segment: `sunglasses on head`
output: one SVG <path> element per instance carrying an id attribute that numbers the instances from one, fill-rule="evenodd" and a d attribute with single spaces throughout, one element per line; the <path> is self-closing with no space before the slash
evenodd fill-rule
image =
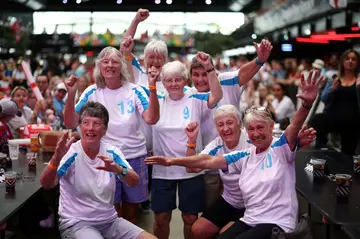
<path id="1" fill-rule="evenodd" d="M 259 107 L 252 107 L 246 110 L 245 113 L 246 114 L 251 113 L 255 111 L 263 111 L 269 114 L 270 117 L 271 115 L 271 114 L 269 110 L 268 111 L 267 107 L 261 106 L 257 106 Z"/>

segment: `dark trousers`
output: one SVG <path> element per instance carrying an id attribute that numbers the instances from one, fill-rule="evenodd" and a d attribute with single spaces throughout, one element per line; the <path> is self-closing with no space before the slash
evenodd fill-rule
<path id="1" fill-rule="evenodd" d="M 317 132 L 316 147 L 319 148 L 326 148 L 327 142 L 327 137 L 329 133 L 339 133 L 341 138 L 341 152 L 348 155 L 354 155 L 358 142 L 359 138 L 360 126 L 360 122 L 358 117 L 354 117 L 354 119 L 347 119 L 340 116 L 335 118 L 336 117 L 331 117 L 324 113 L 315 115 L 311 123 L 312 127 L 314 127 Z"/>
<path id="2" fill-rule="evenodd" d="M 273 224 L 259 224 L 254 227 L 252 227 L 239 220 L 238 220 L 230 227 L 224 232 L 217 237 L 217 239 L 271 239 L 272 235 L 272 229 L 276 227 L 280 228 L 277 225 Z"/>

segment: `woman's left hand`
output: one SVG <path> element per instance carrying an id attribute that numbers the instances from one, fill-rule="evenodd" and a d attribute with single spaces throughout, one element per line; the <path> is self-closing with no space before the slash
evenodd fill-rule
<path id="1" fill-rule="evenodd" d="M 118 169 L 122 167 L 118 165 L 113 160 L 103 155 L 97 155 L 96 157 L 101 159 L 104 162 L 104 166 L 97 166 L 96 169 L 101 170 L 102 170 L 115 173 L 116 174 L 122 173 L 118 171 L 121 169 Z"/>
<path id="2" fill-rule="evenodd" d="M 148 69 L 148 77 L 149 85 L 156 85 L 157 80 L 158 81 L 160 74 L 159 70 L 156 67 L 152 66 L 152 67 Z"/>
<path id="3" fill-rule="evenodd" d="M 211 62 L 211 58 L 210 55 L 207 54 L 203 52 L 198 52 L 196 56 L 196 59 L 205 69 L 207 71 L 213 68 L 213 66 Z"/>
<path id="4" fill-rule="evenodd" d="M 319 84 L 323 81 L 323 77 L 322 75 L 319 79 L 320 72 L 315 71 L 311 70 L 309 74 L 307 80 L 305 81 L 303 73 L 301 76 L 301 86 L 302 92 L 301 94 L 297 94 L 296 97 L 304 101 L 303 102 L 304 107 L 309 108 L 311 107 L 317 96 L 318 92 Z"/>
<path id="5" fill-rule="evenodd" d="M 308 145 L 312 143 L 313 143 L 316 138 L 316 130 L 313 128 L 308 128 L 305 124 L 302 129 L 300 131 L 298 135 L 298 138 L 300 147 L 303 147 Z"/>

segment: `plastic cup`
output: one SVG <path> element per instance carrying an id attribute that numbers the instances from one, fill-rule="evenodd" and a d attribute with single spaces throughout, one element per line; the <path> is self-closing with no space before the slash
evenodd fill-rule
<path id="1" fill-rule="evenodd" d="M 19 145 L 17 144 L 11 144 L 9 141 L 9 155 L 12 160 L 17 160 L 19 156 Z"/>
<path id="2" fill-rule="evenodd" d="M 15 192 L 16 178 L 17 173 L 13 171 L 8 171 L 4 173 L 5 177 L 5 182 L 6 192 L 8 193 Z"/>
<path id="3" fill-rule="evenodd" d="M 337 196 L 348 196 L 349 192 L 349 187 L 350 183 L 351 175 L 345 174 L 336 174 L 335 177 L 337 185 L 336 192 Z"/>
<path id="4" fill-rule="evenodd" d="M 353 156 L 353 161 L 354 173 L 360 173 L 360 155 L 355 155 L 357 156 Z"/>
<path id="5" fill-rule="evenodd" d="M 313 174 L 314 178 L 323 178 L 325 175 L 324 171 L 326 162 L 326 160 L 320 159 L 312 159 L 311 158 L 310 163 L 313 167 Z"/>

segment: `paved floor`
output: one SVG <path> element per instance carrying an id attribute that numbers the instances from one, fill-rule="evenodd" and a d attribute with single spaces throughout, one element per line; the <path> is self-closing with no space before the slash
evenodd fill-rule
<path id="1" fill-rule="evenodd" d="M 8 236 L 7 239 L 46 239 L 59 238 L 58 234 L 55 230 L 39 229 L 34 230 L 29 234 L 27 232 L 25 237 L 25 233 L 20 230 L 16 227 L 13 228 L 14 235 Z M 173 212 L 170 229 L 171 227 L 170 239 L 183 239 L 183 225 L 181 217 L 181 212 L 178 210 L 174 210 Z M 321 222 L 321 217 L 313 208 L 312 213 L 313 226 L 312 224 L 313 232 L 313 239 L 325 239 L 325 226 Z M 140 212 L 138 219 L 138 226 L 151 233 L 153 232 L 152 225 L 153 227 L 154 216 L 152 212 L 150 212 L 145 214 Z M 331 239 L 346 239 L 348 238 L 339 228 L 333 227 L 331 233 Z M 307 213 L 307 204 L 305 200 L 301 197 L 299 197 L 299 205 L 301 213 Z"/>

